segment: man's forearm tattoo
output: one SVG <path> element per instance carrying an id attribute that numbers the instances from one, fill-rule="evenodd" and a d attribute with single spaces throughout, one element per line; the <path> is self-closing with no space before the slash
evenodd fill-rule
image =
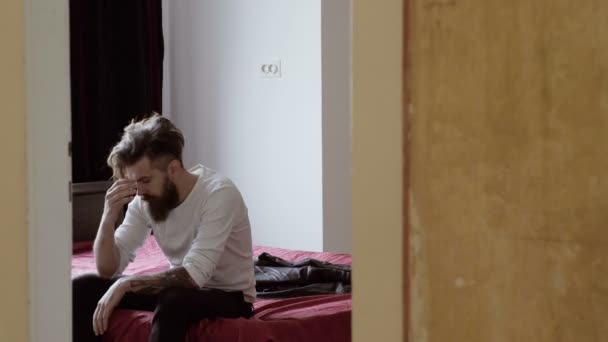
<path id="1" fill-rule="evenodd" d="M 165 289 L 171 287 L 194 288 L 199 288 L 193 280 L 185 268 L 180 266 L 156 274 L 133 276 L 130 280 L 130 290 L 135 293 L 142 294 L 156 294 Z"/>

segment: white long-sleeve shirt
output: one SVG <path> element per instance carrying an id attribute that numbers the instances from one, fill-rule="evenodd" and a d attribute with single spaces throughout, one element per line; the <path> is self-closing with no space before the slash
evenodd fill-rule
<path id="1" fill-rule="evenodd" d="M 153 221 L 140 197 L 136 196 L 130 203 L 124 220 L 115 233 L 115 241 L 120 253 L 120 263 L 116 274 L 122 273 L 129 263 L 135 259 L 136 252 L 143 244 L 152 230 L 159 245 L 172 267 L 183 266 L 199 287 L 233 291 L 243 291 L 246 301 L 251 303 L 255 302 L 255 283 L 251 232 L 247 209 L 240 193 L 232 181 L 212 170 L 201 165 L 197 165 L 189 171 L 199 176 L 198 180 L 184 201 L 171 211 L 166 221 L 159 223 Z"/>

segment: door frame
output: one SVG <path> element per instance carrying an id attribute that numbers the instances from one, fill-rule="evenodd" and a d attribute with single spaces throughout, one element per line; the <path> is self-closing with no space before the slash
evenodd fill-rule
<path id="1" fill-rule="evenodd" d="M 72 218 L 70 196 L 71 163 L 68 151 L 71 129 L 69 47 L 69 0 L 24 0 L 25 33 L 26 97 L 26 126 L 28 197 L 28 213 L 29 325 L 30 341 L 71 341 L 71 251 Z M 403 156 L 402 248 L 403 260 L 403 319 L 404 341 L 408 339 L 409 329 L 409 282 L 408 253 L 409 249 L 408 202 L 409 185 L 408 100 L 406 71 L 408 51 L 408 23 L 404 19 L 403 72 L 402 108 Z M 403 18 L 408 19 L 409 0 L 403 0 Z"/>
<path id="2" fill-rule="evenodd" d="M 402 240 L 403 266 L 402 264 L 403 290 L 402 296 L 403 300 L 403 340 L 406 342 L 410 340 L 410 282 L 409 264 L 410 260 L 409 252 L 410 214 L 409 215 L 410 207 L 410 140 L 409 142 L 410 130 L 409 121 L 410 117 L 409 113 L 410 103 L 408 75 L 409 61 L 409 10 L 410 0 L 403 0 L 403 47 L 402 58 L 403 62 L 402 75 L 402 138 L 403 177 L 402 219 Z"/>
<path id="3" fill-rule="evenodd" d="M 25 45 L 26 109 L 27 215 L 28 236 L 29 328 L 29 341 L 71 341 L 71 285 L 70 266 L 72 248 L 71 243 L 72 228 L 70 194 L 71 165 L 68 148 L 70 132 L 69 7 L 69 0 L 24 0 Z"/>

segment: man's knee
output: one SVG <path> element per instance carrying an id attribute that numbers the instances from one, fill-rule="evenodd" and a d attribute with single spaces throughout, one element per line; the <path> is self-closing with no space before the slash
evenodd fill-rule
<path id="1" fill-rule="evenodd" d="M 155 312 L 155 318 L 177 318 L 185 315 L 188 308 L 189 297 L 187 294 L 188 290 L 180 288 L 167 288 L 159 296 Z"/>
<path id="2" fill-rule="evenodd" d="M 81 302 L 97 301 L 112 284 L 112 280 L 99 277 L 97 274 L 85 274 L 72 279 L 72 295 L 74 304 Z"/>
<path id="3" fill-rule="evenodd" d="M 78 290 L 89 289 L 87 288 L 97 287 L 109 280 L 102 278 L 96 274 L 92 273 L 88 273 L 90 274 L 85 274 L 78 276 L 72 280 L 72 287 L 74 291 Z"/>

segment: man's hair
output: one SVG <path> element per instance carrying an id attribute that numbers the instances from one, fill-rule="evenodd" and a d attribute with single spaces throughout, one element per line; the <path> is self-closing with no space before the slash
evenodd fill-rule
<path id="1" fill-rule="evenodd" d="M 125 127 L 121 139 L 112 149 L 107 160 L 108 165 L 113 169 L 113 179 L 124 178 L 124 168 L 134 164 L 144 157 L 148 157 L 153 167 L 158 168 L 165 167 L 172 160 L 178 160 L 183 166 L 182 159 L 182 151 L 185 143 L 183 135 L 179 129 L 175 127 L 172 122 L 156 113 L 154 113 L 149 117 L 139 121 L 132 120 L 130 124 Z"/>

